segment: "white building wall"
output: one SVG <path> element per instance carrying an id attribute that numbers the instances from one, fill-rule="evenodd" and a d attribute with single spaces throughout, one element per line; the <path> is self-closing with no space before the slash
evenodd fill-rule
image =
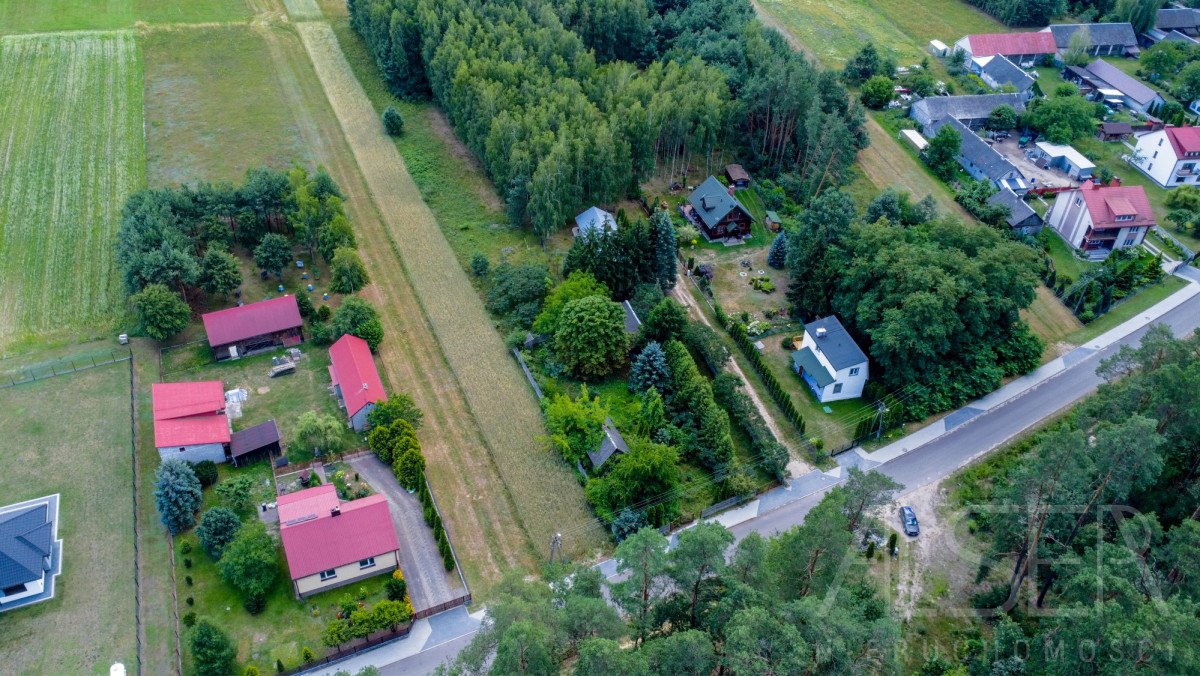
<path id="1" fill-rule="evenodd" d="M 335 568 L 337 576 L 329 580 L 321 581 L 319 573 L 293 580 L 295 591 L 298 597 L 304 598 L 310 595 L 343 586 L 363 579 L 395 570 L 398 566 L 398 557 L 396 551 L 379 554 L 375 556 L 375 566 L 365 569 L 359 568 L 359 562 L 355 561 Z"/>
<path id="2" fill-rule="evenodd" d="M 190 463 L 195 463 L 205 460 L 210 460 L 216 463 L 221 463 L 226 461 L 224 446 L 220 443 L 211 443 L 177 447 L 162 447 L 158 448 L 161 460 L 177 459 L 186 461 Z"/>
<path id="3" fill-rule="evenodd" d="M 1138 137 L 1136 147 L 1141 160 L 1131 163 L 1161 186 L 1166 187 L 1170 185 L 1170 180 L 1175 171 L 1179 161 L 1174 152 L 1174 148 L 1166 137 L 1166 132 L 1162 130 L 1144 134 Z"/>
<path id="4" fill-rule="evenodd" d="M 1082 243 L 1085 234 L 1092 225 L 1090 215 L 1078 191 L 1059 192 L 1051 209 L 1047 216 L 1046 222 L 1060 234 L 1065 241 L 1073 247 L 1078 248 Z"/>
<path id="5" fill-rule="evenodd" d="M 834 376 L 834 381 L 822 389 L 818 399 L 821 403 L 861 397 L 862 393 L 868 378 L 868 363 L 865 361 L 860 364 L 840 370 L 835 369 L 821 350 L 818 343 L 806 329 L 801 347 L 810 346 L 819 361 L 826 370 Z M 853 376 L 849 373 L 856 368 L 857 372 Z M 840 383 L 840 391 L 834 392 Z"/>

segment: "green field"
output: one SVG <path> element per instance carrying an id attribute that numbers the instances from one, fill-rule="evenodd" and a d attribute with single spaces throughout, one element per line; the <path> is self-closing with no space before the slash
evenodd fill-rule
<path id="1" fill-rule="evenodd" d="M 110 32 L 2 37 L 0 43 L 0 167 L 0 275 L 5 291 L 0 297 L 0 345 L 36 333 L 74 329 L 94 330 L 122 306 L 124 296 L 115 264 L 113 246 L 119 211 L 126 196 L 144 182 L 142 130 L 141 64 L 132 32 Z"/>
<path id="2" fill-rule="evenodd" d="M 183 23 L 216 22 L 246 20 L 251 16 L 247 0 L 194 0 L 187 2 L 164 0 L 0 0 L 0 33 L 131 28 L 138 22 L 159 23 Z"/>
<path id="3" fill-rule="evenodd" d="M 779 27 L 791 32 L 804 46 L 806 50 L 825 65 L 838 68 L 867 41 L 872 41 L 882 50 L 890 50 L 903 63 L 918 63 L 927 54 L 926 47 L 930 40 L 938 39 L 950 46 L 965 34 L 976 33 L 1007 32 L 1011 30 L 993 18 L 960 0 L 755 0 L 758 7 L 771 15 Z"/>
<path id="4" fill-rule="evenodd" d="M 63 540 L 63 568 L 56 582 L 56 598 L 0 615 L 0 650 L 5 674 L 61 674 L 106 673 L 113 662 L 122 661 L 131 673 L 137 673 L 135 634 L 134 551 L 129 364 L 117 363 L 74 374 L 0 390 L 0 436 L 6 441 L 0 457 L 0 504 L 8 504 L 56 493 L 60 494 L 59 538 Z M 69 411 L 71 424 L 63 424 L 63 414 Z"/>

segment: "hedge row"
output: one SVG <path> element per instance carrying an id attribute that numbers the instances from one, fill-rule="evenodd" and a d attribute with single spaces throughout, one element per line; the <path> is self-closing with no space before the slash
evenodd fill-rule
<path id="1" fill-rule="evenodd" d="M 796 428 L 802 436 L 805 432 L 806 423 L 796 406 L 790 394 L 784 388 L 767 365 L 762 355 L 755 347 L 752 341 L 746 333 L 745 326 L 740 323 L 735 322 L 728 325 L 730 333 L 739 347 L 762 379 L 775 402 L 779 405 L 785 416 Z M 724 316 L 724 312 L 720 310 L 718 305 L 717 312 L 718 320 Z"/>

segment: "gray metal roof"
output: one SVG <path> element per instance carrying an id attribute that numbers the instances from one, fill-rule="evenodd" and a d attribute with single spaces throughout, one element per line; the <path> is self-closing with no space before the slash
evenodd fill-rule
<path id="1" fill-rule="evenodd" d="M 749 216 L 749 212 L 736 197 L 730 194 L 728 188 L 713 176 L 709 177 L 689 195 L 688 200 L 695 213 L 707 227 L 713 228 L 727 215 L 734 209 L 739 209 Z"/>
<path id="2" fill-rule="evenodd" d="M 636 333 L 641 326 L 641 322 L 635 311 L 628 300 L 624 300 L 622 306 L 625 314 L 624 321 L 625 331 L 628 333 Z"/>
<path id="3" fill-rule="evenodd" d="M 594 470 L 598 470 L 616 453 L 628 453 L 629 449 L 627 445 L 611 418 L 607 418 L 603 427 L 604 437 L 596 451 L 588 451 L 587 454 Z"/>
<path id="4" fill-rule="evenodd" d="M 953 118 L 946 118 L 931 125 L 933 135 L 943 126 L 948 124 L 960 134 L 962 141 L 959 156 L 969 161 L 989 178 L 994 181 L 1001 181 L 1011 172 L 1021 173 L 1016 167 L 976 134 L 958 120 Z"/>
<path id="5" fill-rule="evenodd" d="M 1155 28 L 1166 31 L 1180 29 L 1193 29 L 1200 28 L 1200 11 L 1189 9 L 1168 8 L 1158 10 L 1156 19 Z"/>
<path id="6" fill-rule="evenodd" d="M 1009 215 L 1006 220 L 1009 225 L 1014 227 L 1022 223 L 1032 216 L 1037 216 L 1036 211 L 1009 188 L 1005 187 L 988 199 L 987 204 L 1002 206 L 1009 208 Z"/>
<path id="7" fill-rule="evenodd" d="M 1056 45 L 1059 49 L 1068 49 L 1071 35 L 1086 27 L 1089 38 L 1088 46 L 1099 46 L 1120 45 L 1126 47 L 1136 47 L 1138 43 L 1133 27 L 1129 22 L 1123 23 L 1065 24 L 1050 25 L 1048 29 L 1054 37 Z"/>
<path id="8" fill-rule="evenodd" d="M 1087 71 L 1132 99 L 1139 104 L 1145 104 L 1151 101 L 1158 95 L 1153 89 L 1125 73 L 1111 64 L 1101 59 L 1097 59 L 1087 66 Z"/>
<path id="9" fill-rule="evenodd" d="M 614 231 L 618 228 L 614 216 L 610 213 L 598 207 L 593 206 L 576 216 L 575 220 L 579 235 L 581 236 L 593 231 L 597 231 L 602 233 Z"/>
<path id="10" fill-rule="evenodd" d="M 793 363 L 798 367 L 796 372 L 808 374 L 816 383 L 819 388 L 824 388 L 835 380 L 810 348 L 805 347 L 792 353 Z"/>
<path id="11" fill-rule="evenodd" d="M 54 525 L 49 516 L 49 508 L 46 502 L 0 515 L 0 589 L 39 580 L 44 576 L 44 558 L 52 554 Z"/>
<path id="12" fill-rule="evenodd" d="M 958 96 L 937 96 L 925 98 L 913 104 L 913 108 L 919 108 L 925 111 L 929 119 L 935 121 L 948 117 L 963 119 L 984 119 L 998 106 L 1006 104 L 1012 106 L 1019 114 L 1025 110 L 1025 103 L 1021 95 L 1014 93 L 997 93 L 993 94 Z"/>
<path id="13" fill-rule="evenodd" d="M 1001 85 L 1012 84 L 1020 93 L 1032 88 L 1035 81 L 1028 73 L 1002 55 L 996 55 L 981 70 L 981 75 L 986 75 Z"/>
<path id="14" fill-rule="evenodd" d="M 836 371 L 859 365 L 868 359 L 835 315 L 830 316 L 805 324 L 805 331 L 813 337 L 816 346 Z M 819 329 L 826 329 L 824 338 L 818 338 Z"/>

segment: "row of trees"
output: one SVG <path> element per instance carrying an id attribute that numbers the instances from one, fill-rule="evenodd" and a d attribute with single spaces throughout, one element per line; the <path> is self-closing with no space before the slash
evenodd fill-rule
<path id="1" fill-rule="evenodd" d="M 432 94 L 505 197 L 511 222 L 531 222 L 535 231 L 545 238 L 587 203 L 609 203 L 636 192 L 639 184 L 657 171 L 677 176 L 693 155 L 711 163 L 718 150 L 746 141 L 750 165 L 768 170 L 793 170 L 804 176 L 810 189 L 844 180 L 857 148 L 866 145 L 861 113 L 853 110 L 841 85 L 789 49 L 781 37 L 757 23 L 749 3 L 700 2 L 654 7 L 662 12 L 660 40 L 646 40 L 652 29 L 645 4 L 612 1 L 599 3 L 451 0 L 354 0 L 349 3 L 353 28 L 364 38 L 393 91 L 408 97 Z M 723 52 L 712 49 L 712 40 L 727 41 L 736 49 Z"/>
<path id="2" fill-rule="evenodd" d="M 1054 17 L 1062 15 L 1066 8 L 1066 0 L 969 0 L 970 3 L 990 14 L 1009 26 L 1043 26 L 1049 23 Z M 1127 0 L 1118 0 L 1123 3 Z"/>
<path id="3" fill-rule="evenodd" d="M 718 671 L 767 674 L 888 672 L 894 669 L 899 630 L 868 576 L 858 543 L 880 527 L 865 514 L 888 502 L 898 486 L 880 475 L 852 470 L 846 485 L 835 489 L 808 514 L 804 524 L 768 540 L 753 532 L 734 546 L 732 534 L 716 523 L 703 523 L 679 533 L 677 545 L 668 549 L 668 540 L 653 529 L 642 529 L 624 540 L 614 553 L 620 582 L 607 583 L 598 571 L 588 568 L 552 571 L 548 582 L 528 581 L 514 572 L 499 584 L 482 630 L 445 672 L 451 674 L 494 673 L 558 674 L 574 658 L 573 674 L 623 673 L 632 676 L 678 674 L 706 675 Z"/>
<path id="4" fill-rule="evenodd" d="M 995 389 L 1004 377 L 1028 371 L 1038 365 L 1043 346 L 1018 313 L 1033 302 L 1038 276 L 1038 256 L 1028 245 L 1007 239 L 995 229 L 974 227 L 948 217 L 905 227 L 885 218 L 863 224 L 849 195 L 835 190 L 819 197 L 801 217 L 799 225 L 789 236 L 788 265 L 793 278 L 787 294 L 798 315 L 807 318 L 836 314 L 880 367 L 879 381 L 888 391 L 909 393 L 908 413 L 914 420 L 954 407 Z"/>

